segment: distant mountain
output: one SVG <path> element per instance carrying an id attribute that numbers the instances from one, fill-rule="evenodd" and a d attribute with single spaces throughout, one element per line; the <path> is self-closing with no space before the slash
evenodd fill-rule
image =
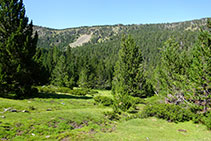
<path id="1" fill-rule="evenodd" d="M 114 40 L 119 40 L 122 34 L 130 34 L 135 37 L 138 33 L 139 36 L 143 35 L 144 36 L 150 32 L 153 33 L 153 32 L 170 31 L 177 31 L 177 32 L 181 31 L 185 32 L 186 31 L 194 32 L 199 30 L 201 28 L 205 28 L 206 23 L 208 18 L 203 18 L 203 19 L 187 21 L 183 22 L 170 23 L 154 24 L 144 24 L 122 25 L 123 24 L 113 25 L 98 26 L 86 27 L 88 26 L 83 27 L 71 28 L 59 30 L 57 29 L 45 28 L 47 27 L 34 26 L 34 30 L 38 32 L 39 36 L 38 47 L 43 48 L 49 48 L 55 46 L 59 47 L 61 49 L 65 49 L 68 47 L 74 47 L 91 44 L 93 44 L 91 45 L 103 43 Z"/>

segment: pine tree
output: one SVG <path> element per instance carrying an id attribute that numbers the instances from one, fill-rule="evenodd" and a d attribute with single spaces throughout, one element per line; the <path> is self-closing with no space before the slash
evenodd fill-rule
<path id="1" fill-rule="evenodd" d="M 63 55 L 61 55 L 57 61 L 57 63 L 52 73 L 51 79 L 51 83 L 56 86 L 60 86 L 72 88 L 72 85 L 69 84 L 70 79 L 66 70 L 65 56 Z"/>
<path id="2" fill-rule="evenodd" d="M 203 105 L 203 112 L 207 112 L 207 109 L 210 105 L 211 107 L 211 102 L 209 104 L 209 101 L 211 101 L 211 22 L 208 19 L 208 26 L 207 24 L 208 30 L 202 31 L 198 38 L 198 40 L 194 47 L 193 46 L 192 57 L 192 63 L 189 69 L 189 83 L 188 92 L 191 96 L 192 99 L 196 100 L 200 102 L 200 105 Z"/>
<path id="3" fill-rule="evenodd" d="M 66 64 L 66 68 L 67 74 L 69 78 L 68 87 L 72 87 L 76 86 L 76 82 L 75 84 L 77 77 L 77 69 L 75 57 L 73 53 L 72 54 L 72 49 L 69 47 L 68 47 L 66 52 L 65 53 L 66 62 L 65 60 Z"/>
<path id="4" fill-rule="evenodd" d="M 161 63 L 159 67 L 160 69 L 159 74 L 160 72 L 160 76 L 159 80 L 162 88 L 161 88 L 165 94 L 173 94 L 176 89 L 175 87 L 179 85 L 177 84 L 173 84 L 180 80 L 179 75 L 180 74 L 182 73 L 181 61 L 180 54 L 181 56 L 180 44 L 173 39 L 170 38 L 170 39 L 165 42 L 164 45 L 164 46 L 161 51 Z"/>
<path id="5" fill-rule="evenodd" d="M 82 69 L 80 73 L 78 83 L 80 87 L 87 88 L 92 88 L 94 87 L 95 77 L 94 73 L 93 68 L 90 64 L 87 63 Z"/>
<path id="6" fill-rule="evenodd" d="M 22 0 L 1 0 L 0 3 L 0 65 L 1 69 L 0 74 L 0 79 L 1 83 L 0 86 L 1 92 L 6 93 L 16 93 L 18 98 L 22 97 L 29 96 L 36 91 L 30 87 L 34 84 L 33 77 L 33 70 L 35 66 L 36 68 L 36 64 L 33 59 L 36 52 L 36 47 L 38 35 L 33 33 L 33 27 L 32 22 L 28 25 L 28 19 L 25 15 L 25 9 Z"/>
<path id="7" fill-rule="evenodd" d="M 174 98 L 169 101 L 171 101 L 176 103 L 181 102 L 179 103 L 184 102 L 184 97 L 186 92 L 185 89 L 187 81 L 187 72 L 191 62 L 188 52 L 184 49 L 181 46 L 178 42 L 171 38 L 165 42 L 163 47 L 161 51 L 161 63 L 158 67 L 158 80 L 160 87 L 160 93 L 163 95 L 168 96 L 172 98 Z"/>
<path id="8" fill-rule="evenodd" d="M 125 111 L 129 109 L 132 105 L 131 100 L 130 102 L 131 96 L 143 97 L 141 96 L 145 93 L 143 89 L 143 85 L 145 80 L 143 73 L 144 73 L 143 62 L 142 54 L 141 51 L 134 41 L 131 36 L 127 37 L 129 38 L 123 37 L 120 51 L 119 52 L 119 59 L 117 63 L 116 62 L 114 78 L 112 87 L 114 96 L 116 103 L 115 108 L 118 109 Z"/>
<path id="9" fill-rule="evenodd" d="M 211 63 L 210 59 L 211 57 L 210 53 L 211 43 L 211 38 L 210 29 L 207 31 L 202 31 L 198 38 L 197 42 L 192 48 L 187 50 L 181 47 L 179 43 L 172 39 L 165 42 L 164 47 L 161 52 L 161 63 L 158 68 L 159 75 L 158 80 L 160 87 L 160 93 L 166 96 L 171 96 L 170 102 L 177 104 L 186 103 L 190 106 L 195 106 L 199 109 L 199 105 L 203 105 L 203 110 L 205 113 L 210 105 L 211 95 L 210 93 L 211 83 Z M 208 27 L 210 27 L 210 23 L 208 21 Z"/>

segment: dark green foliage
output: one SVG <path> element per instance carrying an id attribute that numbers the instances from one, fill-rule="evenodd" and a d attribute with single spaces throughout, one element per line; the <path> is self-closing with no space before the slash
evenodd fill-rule
<path id="1" fill-rule="evenodd" d="M 146 84 L 146 79 L 144 75 L 144 71 L 143 60 L 141 51 L 133 39 L 132 39 L 130 35 L 128 38 L 123 37 L 122 42 L 122 47 L 120 51 L 119 52 L 119 59 L 117 63 L 116 64 L 114 78 L 112 87 L 115 103 L 115 109 L 119 109 L 123 111 L 127 111 L 133 104 L 132 96 L 139 97 L 144 97 L 148 95 L 152 95 L 150 94 L 145 92 Z"/>
<path id="2" fill-rule="evenodd" d="M 71 88 L 72 90 L 73 86 L 70 82 L 70 79 L 66 70 L 66 67 L 65 58 L 62 54 L 58 59 L 58 60 L 54 69 L 53 70 L 51 78 L 51 83 L 56 86 L 67 87 Z"/>
<path id="3" fill-rule="evenodd" d="M 106 118 L 110 120 L 117 120 L 121 119 L 121 118 L 120 114 L 112 111 L 109 111 L 104 113 Z"/>
<path id="4" fill-rule="evenodd" d="M 134 104 L 135 104 L 133 100 L 134 97 L 131 96 L 126 93 L 122 94 L 120 95 L 122 96 L 114 96 L 114 106 L 113 108 L 114 112 L 119 113 L 128 111 L 130 108 L 131 106 L 132 108 Z"/>
<path id="5" fill-rule="evenodd" d="M 79 78 L 78 83 L 79 87 L 86 88 L 93 88 L 95 82 L 93 81 L 95 81 L 94 76 L 94 70 L 92 66 L 88 64 L 84 64 L 84 66 L 81 71 L 79 75 Z"/>
<path id="6" fill-rule="evenodd" d="M 211 112 L 207 112 L 209 113 L 206 113 L 204 117 L 202 119 L 202 123 L 204 123 L 210 131 L 211 129 L 211 119 L 210 121 L 211 117 Z"/>
<path id="7" fill-rule="evenodd" d="M 189 108 L 188 110 L 187 108 L 172 104 L 154 104 L 152 105 L 148 105 L 143 109 L 142 114 L 143 117 L 150 117 L 154 116 L 160 118 L 170 121 L 175 122 L 180 122 L 187 121 L 191 120 L 194 115 Z"/>
<path id="8" fill-rule="evenodd" d="M 131 103 L 138 104 L 146 104 L 146 101 L 142 98 L 137 97 L 133 97 L 132 100 L 133 102 Z"/>
<path id="9" fill-rule="evenodd" d="M 185 85 L 186 76 L 187 70 L 190 66 L 190 56 L 188 59 L 188 54 L 186 53 L 184 48 L 177 42 L 173 39 L 170 39 L 164 43 L 164 46 L 161 51 L 161 63 L 158 67 L 159 71 L 159 76 L 158 80 L 160 84 L 160 92 L 166 95 L 171 94 L 175 95 L 176 94 L 180 94 L 184 93 L 182 90 L 182 89 Z"/>
<path id="10" fill-rule="evenodd" d="M 189 82 L 189 86 L 187 89 L 187 91 L 192 95 L 190 96 L 194 101 L 197 100 L 203 102 L 203 107 L 204 105 L 203 111 L 206 112 L 208 107 L 211 107 L 211 58 L 211 25 L 210 27 L 211 23 L 209 21 L 208 23 L 208 30 L 202 31 L 198 38 L 198 40 L 196 44 L 195 44 L 191 53 L 192 55 L 192 61 L 191 65 L 189 69 L 189 74 L 188 72 L 189 80 L 186 82 Z"/>
<path id="11" fill-rule="evenodd" d="M 187 121 L 192 119 L 196 122 L 202 123 L 206 125 L 210 130 L 210 122 L 211 116 L 209 109 L 211 106 L 210 81 L 211 83 L 211 65 L 210 58 L 211 38 L 210 29 L 201 32 L 195 45 L 191 48 L 186 48 L 180 43 L 170 38 L 164 45 L 161 51 L 161 62 L 156 71 L 157 75 L 153 75 L 158 79 L 158 85 L 154 86 L 161 96 L 162 95 L 167 96 L 166 101 L 172 104 L 159 104 L 147 105 L 142 112 L 142 116 L 145 117 L 153 116 L 176 122 Z M 209 23 L 208 21 L 208 27 L 210 27 Z"/>
<path id="12" fill-rule="evenodd" d="M 132 35 L 138 47 L 142 52 L 143 61 L 145 69 L 145 73 L 146 81 L 143 80 L 144 85 L 146 93 L 142 93 L 142 96 L 145 97 L 150 94 L 154 93 L 154 83 L 157 84 L 157 81 L 153 81 L 154 73 L 154 69 L 160 61 L 160 52 L 159 48 L 163 47 L 163 43 L 170 37 L 174 37 L 176 41 L 180 41 L 184 48 L 190 47 L 194 43 L 198 33 L 197 33 L 200 25 L 204 25 L 205 19 L 201 20 L 181 23 L 165 24 L 136 25 L 129 25 L 125 26 L 121 25 L 108 26 L 86 27 L 82 27 L 71 29 L 61 30 L 56 30 L 37 27 L 35 28 L 40 32 L 39 47 L 48 48 L 48 50 L 43 50 L 43 54 L 40 56 L 42 57 L 44 66 L 52 73 L 56 65 L 56 64 L 52 56 L 56 56 L 53 52 L 58 51 L 57 56 L 56 62 L 59 60 L 59 57 L 62 53 L 65 57 L 66 61 L 65 65 L 66 67 L 65 73 L 66 72 L 68 76 L 68 85 L 79 86 L 87 88 L 110 89 L 112 88 L 112 81 L 114 74 L 114 67 L 118 59 L 118 53 L 121 46 L 120 44 L 121 38 L 122 33 L 127 33 Z M 75 40 L 81 35 L 86 34 L 90 34 L 91 32 L 93 33 L 92 38 L 90 42 L 85 44 L 80 47 L 70 49 L 68 40 Z M 52 46 L 57 46 L 57 49 L 53 49 Z M 190 31 L 192 29 L 198 29 L 195 31 Z M 190 30 L 184 30 L 189 28 Z"/>
<path id="13" fill-rule="evenodd" d="M 113 105 L 113 99 L 110 98 L 106 96 L 95 96 L 94 98 L 95 102 L 101 104 L 105 106 L 109 106 Z"/>
<path id="14" fill-rule="evenodd" d="M 18 98 L 22 98 L 31 96 L 36 93 L 36 90 L 31 87 L 34 84 L 38 83 L 39 81 L 36 73 L 40 73 L 40 65 L 35 61 L 36 57 L 36 46 L 38 37 L 36 33 L 35 36 L 33 32 L 33 27 L 32 23 L 28 24 L 28 19 L 25 15 L 25 9 L 22 0 L 15 0 L 11 1 L 7 0 L 1 0 L 0 3 L 0 68 L 1 66 L 0 73 L 0 88 L 1 94 L 15 93 Z"/>
<path id="15" fill-rule="evenodd" d="M 193 120 L 195 123 L 201 123 L 207 126 L 208 129 L 211 130 L 211 119 L 210 121 L 211 117 L 211 111 L 210 111 L 206 113 L 195 113 L 195 117 L 194 115 Z"/>
<path id="16" fill-rule="evenodd" d="M 211 113 L 210 111 L 206 113 L 194 113 L 191 108 L 183 107 L 180 105 L 168 104 L 164 104 L 154 103 L 156 104 L 148 105 L 145 107 L 144 108 L 141 114 L 142 119 L 143 118 L 155 116 L 155 117 L 167 120 L 173 122 L 180 122 L 192 120 L 196 123 L 201 123 L 205 125 L 208 129 L 211 129 Z"/>
<path id="17" fill-rule="evenodd" d="M 87 89 L 75 89 L 71 91 L 70 94 L 80 96 L 84 96 L 88 94 L 89 94 L 89 90 Z"/>
<path id="18" fill-rule="evenodd" d="M 70 52 L 72 51 L 68 49 L 65 53 L 58 49 L 58 47 L 54 46 L 54 47 L 48 50 L 48 51 L 43 49 L 42 52 L 41 57 L 40 57 L 43 63 L 43 65 L 50 73 L 50 82 L 48 83 L 55 85 L 55 86 L 66 87 L 72 89 L 75 84 L 76 71 L 75 69 L 76 65 L 74 65 L 73 56 L 74 55 Z"/>
<path id="19" fill-rule="evenodd" d="M 143 60 L 142 56 L 141 51 L 132 38 L 132 37 L 129 36 L 127 40 L 125 37 L 123 37 L 122 42 L 122 47 L 119 53 L 119 59 L 117 63 L 115 68 L 115 72 L 113 84 L 113 90 L 115 94 L 121 93 L 127 93 L 131 96 L 137 96 L 141 97 L 143 92 L 141 91 L 143 87 L 143 83 L 142 82 L 144 81 L 143 72 L 144 74 L 143 65 Z"/>
<path id="20" fill-rule="evenodd" d="M 164 47 L 161 52 L 161 62 L 157 69 L 158 74 L 157 79 L 159 84 L 156 88 L 160 93 L 162 95 L 168 96 L 168 102 L 178 104 L 184 103 L 188 104 L 188 106 L 192 107 L 196 107 L 200 111 L 207 112 L 207 108 L 211 106 L 210 102 L 211 98 L 210 91 L 211 83 L 211 64 L 210 60 L 211 36 L 210 32 L 205 30 L 199 35 L 197 43 L 191 48 L 186 48 L 181 44 L 180 44 L 174 40 L 170 39 L 164 44 Z M 203 109 L 201 108 L 203 105 Z"/>

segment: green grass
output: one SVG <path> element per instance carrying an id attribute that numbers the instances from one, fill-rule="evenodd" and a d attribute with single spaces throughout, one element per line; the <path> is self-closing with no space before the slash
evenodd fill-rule
<path id="1" fill-rule="evenodd" d="M 43 94 L 43 98 L 37 98 L 22 100 L 15 100 L 0 98 L 0 139 L 26 140 L 40 140 L 45 139 L 58 140 L 66 137 L 67 136 L 77 136 L 76 132 L 89 132 L 95 130 L 100 130 L 106 123 L 111 121 L 104 119 L 103 111 L 110 111 L 111 108 L 95 105 L 92 97 L 76 97 L 71 95 L 59 94 Z M 5 108 L 15 109 L 19 112 L 14 112 L 6 111 L 8 112 L 3 112 Z M 29 111 L 29 113 L 22 113 L 23 109 Z"/>
<path id="2" fill-rule="evenodd" d="M 106 140 L 133 141 L 140 141 L 144 140 L 157 141 L 205 141 L 210 141 L 211 139 L 211 131 L 208 131 L 205 126 L 201 125 L 194 124 L 191 122 L 186 122 L 177 124 L 175 123 L 170 123 L 166 121 L 159 119 L 153 118 L 150 118 L 146 119 L 135 119 L 119 123 L 115 131 L 110 133 L 99 133 L 94 136 L 98 140 L 103 140 L 108 141 Z M 178 131 L 181 130 L 182 128 L 182 131 Z"/>
<path id="3" fill-rule="evenodd" d="M 166 121 L 154 118 L 125 120 L 118 121 L 111 121 L 105 118 L 104 112 L 112 111 L 112 108 L 94 104 L 93 98 L 91 95 L 85 96 L 78 96 L 63 94 L 45 94 L 43 93 L 37 98 L 21 100 L 15 100 L 3 98 L 0 98 L 0 140 L 4 139 L 17 141 L 28 140 L 79 140 L 130 140 L 196 140 L 204 140 L 208 141 L 211 140 L 211 132 L 207 130 L 205 126 L 189 122 L 174 124 L 176 123 L 170 123 Z M 107 96 L 112 98 L 111 91 L 103 90 L 97 90 L 100 95 Z M 4 108 L 8 108 L 15 109 L 19 112 L 9 112 L 11 111 L 4 112 Z M 152 98 L 145 101 L 154 101 L 158 98 Z M 144 107 L 144 104 L 139 104 L 140 110 Z M 29 113 L 22 113 L 23 109 L 29 111 Z M 187 132 L 179 131 L 180 128 Z"/>

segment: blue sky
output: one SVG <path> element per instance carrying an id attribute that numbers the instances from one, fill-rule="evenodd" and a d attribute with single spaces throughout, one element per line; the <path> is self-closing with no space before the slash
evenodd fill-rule
<path id="1" fill-rule="evenodd" d="M 25 8 L 26 6 L 27 16 L 32 19 L 34 24 L 37 25 L 54 28 L 60 29 L 72 27 L 86 26 L 99 25 L 127 24 L 136 24 L 155 23 L 159 23 L 176 22 L 202 18 L 207 17 L 211 17 L 211 0 L 24 0 Z"/>

